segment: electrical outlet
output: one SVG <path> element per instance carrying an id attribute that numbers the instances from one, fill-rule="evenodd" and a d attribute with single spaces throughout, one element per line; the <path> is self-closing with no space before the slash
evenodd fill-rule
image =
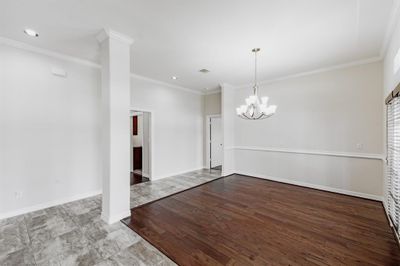
<path id="1" fill-rule="evenodd" d="M 358 150 L 363 150 L 364 149 L 364 145 L 362 143 L 358 143 L 356 146 Z"/>

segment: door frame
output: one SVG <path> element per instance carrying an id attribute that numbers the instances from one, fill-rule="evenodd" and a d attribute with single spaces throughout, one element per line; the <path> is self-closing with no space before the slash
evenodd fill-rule
<path id="1" fill-rule="evenodd" d="M 149 125 L 150 129 L 149 144 L 149 150 L 150 154 L 149 159 L 150 169 L 150 173 L 145 173 L 149 175 L 148 179 L 153 180 L 155 167 L 154 164 L 154 137 L 154 125 L 155 115 L 154 111 L 143 108 L 131 106 L 129 109 L 129 118 L 133 117 L 132 116 L 132 112 L 146 112 L 150 114 L 150 121 Z M 129 133 L 132 134 L 132 132 Z"/>
<path id="2" fill-rule="evenodd" d="M 211 137 L 210 133 L 211 129 L 211 119 L 214 118 L 221 118 L 221 124 L 222 122 L 222 118 L 221 114 L 217 114 L 213 115 L 207 115 L 206 118 L 206 127 L 205 125 L 206 131 L 206 157 L 205 161 L 206 163 L 205 168 L 207 169 L 211 169 L 211 141 L 210 137 Z M 222 137 L 223 139 L 223 136 Z"/>

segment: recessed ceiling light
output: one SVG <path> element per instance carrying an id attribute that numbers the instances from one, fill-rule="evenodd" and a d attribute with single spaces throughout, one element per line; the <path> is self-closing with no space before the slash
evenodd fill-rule
<path id="1" fill-rule="evenodd" d="M 31 29 L 26 29 L 25 28 L 24 33 L 32 37 L 38 37 L 39 35 L 37 32 Z"/>
<path id="2" fill-rule="evenodd" d="M 179 78 L 175 76 L 172 76 L 171 79 L 176 80 Z"/>
<path id="3" fill-rule="evenodd" d="M 203 89 L 208 90 L 210 89 L 207 87 Z"/>
<path id="4" fill-rule="evenodd" d="M 207 69 L 201 69 L 198 71 L 205 74 L 211 72 Z"/>

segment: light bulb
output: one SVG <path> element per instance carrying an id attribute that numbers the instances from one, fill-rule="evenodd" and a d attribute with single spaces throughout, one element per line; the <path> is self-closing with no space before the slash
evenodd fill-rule
<path id="1" fill-rule="evenodd" d="M 262 113 L 266 113 L 267 112 L 267 108 L 266 105 L 262 104 L 260 106 L 260 110 Z"/>
<path id="2" fill-rule="evenodd" d="M 268 99 L 270 98 L 266 97 L 263 97 L 261 98 L 262 104 L 267 105 Z"/>
<path id="3" fill-rule="evenodd" d="M 252 95 L 248 97 L 250 98 L 249 99 L 252 104 L 256 103 L 257 98 L 256 95 Z"/>

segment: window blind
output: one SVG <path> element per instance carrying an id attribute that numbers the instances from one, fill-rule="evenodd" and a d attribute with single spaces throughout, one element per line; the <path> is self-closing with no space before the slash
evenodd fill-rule
<path id="1" fill-rule="evenodd" d="M 387 201 L 387 205 L 390 218 L 397 232 L 400 233 L 400 226 L 399 228 L 400 220 L 400 97 L 395 97 L 397 98 L 393 98 L 387 106 L 387 157 L 388 162 L 387 175 L 387 189 L 388 189 L 387 193 L 388 197 Z"/>

